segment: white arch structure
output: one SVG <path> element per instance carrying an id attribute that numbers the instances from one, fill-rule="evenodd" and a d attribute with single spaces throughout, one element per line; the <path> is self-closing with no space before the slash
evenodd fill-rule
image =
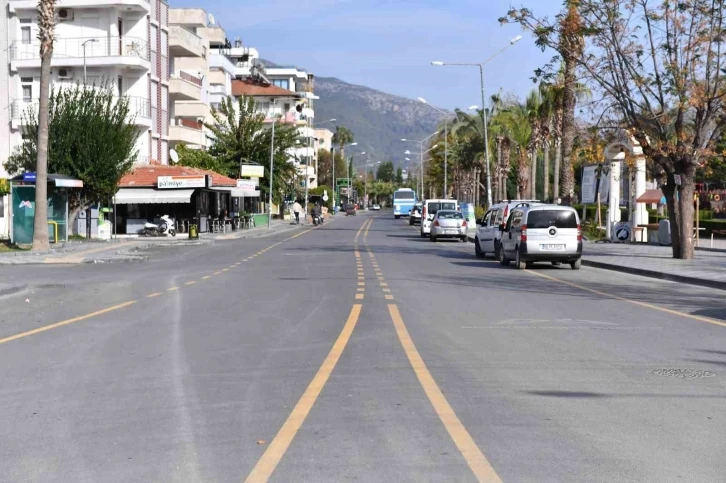
<path id="1" fill-rule="evenodd" d="M 612 239 L 614 224 L 620 221 L 620 183 L 623 163 L 628 152 L 635 157 L 634 195 L 631 206 L 635 206 L 630 218 L 631 226 L 631 239 L 634 239 L 635 228 L 639 225 L 648 224 L 648 214 L 645 203 L 635 203 L 636 199 L 646 192 L 646 160 L 639 142 L 631 136 L 625 136 L 607 145 L 604 151 L 605 162 L 609 164 L 610 188 L 608 205 L 609 211 L 606 228 L 607 238 Z M 645 234 L 642 241 L 646 241 Z"/>

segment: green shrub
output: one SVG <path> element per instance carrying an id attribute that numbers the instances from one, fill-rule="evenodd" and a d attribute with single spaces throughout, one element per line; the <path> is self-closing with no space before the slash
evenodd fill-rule
<path id="1" fill-rule="evenodd" d="M 482 206 L 476 206 L 475 209 L 475 219 L 479 220 L 485 216 L 487 210 L 486 207 Z"/>

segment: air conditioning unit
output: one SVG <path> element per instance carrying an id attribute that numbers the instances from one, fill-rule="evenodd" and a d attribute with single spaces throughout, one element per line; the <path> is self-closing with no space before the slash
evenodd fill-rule
<path id="1" fill-rule="evenodd" d="M 59 22 L 69 21 L 73 20 L 74 16 L 74 11 L 71 9 L 66 8 L 62 8 L 57 11 L 56 17 Z"/>
<path id="2" fill-rule="evenodd" d="M 69 68 L 59 68 L 58 71 L 58 79 L 73 79 L 73 69 Z"/>

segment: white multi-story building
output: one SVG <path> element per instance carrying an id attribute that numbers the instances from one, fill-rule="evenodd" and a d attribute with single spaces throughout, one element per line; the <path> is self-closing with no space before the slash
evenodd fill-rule
<path id="1" fill-rule="evenodd" d="M 314 119 L 314 100 L 319 98 L 314 95 L 314 76 L 294 66 L 285 66 L 265 67 L 259 58 L 257 49 L 243 46 L 241 40 L 235 40 L 234 46 L 230 50 L 229 55 L 235 66 L 235 76 L 239 81 L 236 88 L 237 95 L 251 95 L 256 96 L 259 111 L 267 113 L 285 114 L 287 119 L 293 116 L 300 135 L 300 145 L 292 153 L 298 166 L 298 173 L 301 177 L 300 186 L 304 188 L 306 172 L 310 188 L 317 187 L 317 176 L 316 171 L 317 155 L 314 143 L 313 123 Z M 285 95 L 295 100 L 294 105 L 287 101 L 282 100 L 273 110 L 268 99 L 275 97 L 281 98 Z M 269 93 L 276 93 L 265 96 L 265 90 Z"/>
<path id="2" fill-rule="evenodd" d="M 168 58 L 168 5 L 162 0 L 125 0 L 122 4 L 114 0 L 65 0 L 57 7 L 54 48 L 51 66 L 52 87 L 69 86 L 77 83 L 108 84 L 117 95 L 128 97 L 136 125 L 141 132 L 138 142 L 139 164 L 154 162 L 166 164 L 167 158 L 169 65 Z M 9 42 L 8 51 L 8 82 L 10 123 L 10 146 L 20 145 L 24 112 L 32 105 L 37 105 L 40 79 L 40 59 L 37 20 L 37 2 L 33 0 L 9 0 L 9 15 L 7 22 Z"/>
<path id="3" fill-rule="evenodd" d="M 235 68 L 228 56 L 228 43 L 224 29 L 216 21 L 213 16 L 201 9 L 170 9 L 170 31 L 171 75 L 170 98 L 172 104 L 170 110 L 170 145 L 184 144 L 192 148 L 203 149 L 209 147 L 210 139 L 204 124 L 213 122 L 210 107 L 218 108 L 223 98 L 231 95 L 231 85 L 235 72 Z"/>

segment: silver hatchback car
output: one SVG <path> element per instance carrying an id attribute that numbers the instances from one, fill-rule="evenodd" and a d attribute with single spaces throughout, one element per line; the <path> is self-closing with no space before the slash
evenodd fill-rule
<path id="1" fill-rule="evenodd" d="M 434 242 L 439 238 L 456 238 L 465 242 L 467 241 L 467 222 L 460 211 L 450 210 L 438 210 L 433 218 L 430 230 L 430 241 Z"/>
<path id="2" fill-rule="evenodd" d="M 534 206 L 515 208 L 504 226 L 500 245 L 499 258 L 501 265 L 508 265 L 513 259 L 518 269 L 523 269 L 538 261 L 545 261 L 557 265 L 564 262 L 570 264 L 572 269 L 579 269 L 581 265 L 582 245 L 582 236 L 579 218 L 574 208 L 557 205 L 534 205 Z"/>

